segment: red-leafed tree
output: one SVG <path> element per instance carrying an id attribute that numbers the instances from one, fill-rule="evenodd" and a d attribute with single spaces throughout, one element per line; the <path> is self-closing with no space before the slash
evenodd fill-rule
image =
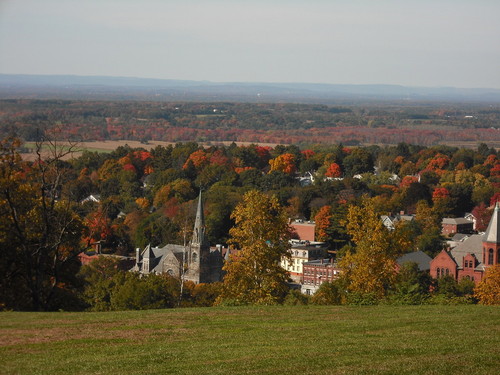
<path id="1" fill-rule="evenodd" d="M 336 163 L 331 163 L 328 167 L 325 173 L 325 176 L 330 177 L 337 178 L 341 176 L 342 174 L 342 172 L 340 166 Z"/>
<path id="2" fill-rule="evenodd" d="M 492 211 L 488 208 L 484 202 L 482 202 L 472 210 L 472 213 L 476 219 L 476 225 L 475 229 L 480 232 L 482 232 L 486 230 L 492 215 Z"/>
<path id="3" fill-rule="evenodd" d="M 433 201 L 435 202 L 449 197 L 450 195 L 449 190 L 443 187 L 437 187 L 434 191 L 432 197 Z"/>
<path id="4" fill-rule="evenodd" d="M 498 192 L 494 194 L 490 200 L 490 207 L 493 206 L 498 202 L 500 202 L 500 192 Z"/>
<path id="5" fill-rule="evenodd" d="M 316 153 L 312 150 L 308 149 L 300 151 L 306 160 L 314 156 L 315 154 Z"/>

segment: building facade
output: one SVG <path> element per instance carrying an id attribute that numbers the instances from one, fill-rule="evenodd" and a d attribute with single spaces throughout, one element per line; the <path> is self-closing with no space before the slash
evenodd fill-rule
<path id="1" fill-rule="evenodd" d="M 333 259 L 319 259 L 303 263 L 303 271 L 301 291 L 303 294 L 310 295 L 314 294 L 319 288 L 321 284 L 332 281 L 339 277 L 340 271 Z"/>

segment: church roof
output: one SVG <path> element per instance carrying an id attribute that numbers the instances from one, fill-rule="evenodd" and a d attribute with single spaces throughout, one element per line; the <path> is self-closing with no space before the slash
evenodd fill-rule
<path id="1" fill-rule="evenodd" d="M 430 268 L 430 261 L 433 259 L 430 257 L 425 253 L 421 251 L 417 251 L 409 253 L 403 255 L 396 260 L 398 264 L 402 266 L 404 263 L 409 262 L 413 262 L 417 263 L 419 271 L 428 271 Z"/>
<path id="2" fill-rule="evenodd" d="M 477 267 L 482 267 L 482 249 L 483 235 L 477 234 L 471 236 L 451 250 L 450 254 L 459 267 L 462 267 L 462 262 L 464 257 L 469 253 L 475 256 L 478 262 Z"/>
<path id="3" fill-rule="evenodd" d="M 487 229 L 484 235 L 484 240 L 485 242 L 494 243 L 500 243 L 500 223 L 499 216 L 500 206 L 500 202 L 497 202 L 495 206 L 493 214 L 491 218 Z"/>

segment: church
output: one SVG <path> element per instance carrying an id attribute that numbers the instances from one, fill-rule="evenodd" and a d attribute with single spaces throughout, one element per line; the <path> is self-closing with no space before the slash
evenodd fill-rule
<path id="1" fill-rule="evenodd" d="M 455 280 L 459 281 L 464 278 L 474 281 L 477 284 L 483 279 L 486 268 L 500 263 L 500 204 L 497 202 L 492 216 L 486 231 L 484 234 L 474 234 L 458 245 L 450 250 L 442 250 L 430 263 L 430 273 L 432 277 L 439 278 L 450 274 Z"/>
<path id="2" fill-rule="evenodd" d="M 152 247 L 149 245 L 141 252 L 139 248 L 136 251 L 136 262 L 131 271 L 138 272 L 145 275 L 150 273 L 161 274 L 165 273 L 177 278 L 196 283 L 210 283 L 222 280 L 222 268 L 223 264 L 222 249 L 219 247 L 211 249 L 206 234 L 206 230 L 203 209 L 202 196 L 200 192 L 192 238 L 190 242 L 186 246 L 174 244 L 168 244 L 162 247 Z"/>

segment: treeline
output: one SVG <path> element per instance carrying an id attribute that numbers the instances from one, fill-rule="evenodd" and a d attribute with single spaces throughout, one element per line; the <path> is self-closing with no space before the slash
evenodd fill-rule
<path id="1" fill-rule="evenodd" d="M 118 140 L 157 141 L 234 141 L 268 143 L 304 144 L 309 143 L 343 143 L 352 145 L 371 143 L 396 144 L 401 142 L 431 145 L 446 141 L 500 141 L 500 134 L 496 129 L 500 119 L 500 108 L 483 105 L 434 105 L 424 104 L 412 106 L 390 105 L 356 106 L 333 106 L 308 104 L 206 103 L 173 103 L 113 101 L 15 100 L 1 100 L 0 105 L 0 137 L 15 135 L 27 141 L 40 140 L 47 131 L 55 126 L 62 130 L 61 137 L 77 141 L 86 140 Z"/>
<path id="2" fill-rule="evenodd" d="M 461 216 L 474 210 L 480 228 L 485 228 L 491 215 L 490 204 L 498 200 L 500 185 L 500 163 L 495 150 L 482 143 L 475 150 L 441 146 L 427 147 L 403 143 L 392 147 L 347 147 L 343 145 L 318 145 L 302 149 L 296 146 L 263 147 L 259 145 L 202 147 L 196 143 L 181 143 L 166 147 L 159 146 L 149 151 L 122 146 L 110 153 L 84 152 L 80 157 L 65 161 L 63 157 L 72 151 L 67 148 L 60 149 L 49 139 L 44 140 L 51 156 L 33 161 L 23 161 L 17 152 L 22 145 L 18 139 L 9 138 L 2 141 L 0 149 L 0 240 L 3 253 L 0 259 L 0 303 L 6 308 L 43 310 L 59 308 L 81 289 L 77 253 L 100 245 L 104 253 L 122 255 L 133 254 L 134 248 L 172 243 L 183 244 L 185 228 L 191 228 L 195 210 L 194 203 L 201 188 L 204 197 L 207 231 L 211 245 L 227 243 L 229 230 L 234 224 L 231 214 L 246 192 L 256 190 L 276 196 L 290 219 L 317 220 L 317 238 L 324 241 L 341 256 L 353 248 L 353 238 L 345 227 L 349 208 L 362 205 L 362 196 L 371 196 L 375 214 L 416 213 L 416 219 L 405 229 L 412 240 L 405 251 L 419 249 L 433 256 L 442 249 L 441 219 L 446 216 Z"/>

